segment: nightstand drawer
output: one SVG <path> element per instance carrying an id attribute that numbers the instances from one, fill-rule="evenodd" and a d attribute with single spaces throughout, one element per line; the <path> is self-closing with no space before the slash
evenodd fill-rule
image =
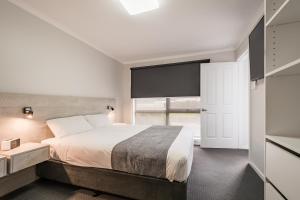
<path id="1" fill-rule="evenodd" d="M 6 157 L 2 156 L 0 156 L 0 178 L 6 176 L 7 172 L 7 164 Z"/>
<path id="2" fill-rule="evenodd" d="M 2 151 L 1 150 L 0 155 L 5 156 L 7 160 L 7 172 L 10 174 L 35 165 L 44 161 L 49 160 L 50 156 L 50 152 L 49 154 L 50 149 L 49 145 L 45 144 L 35 143 L 26 143 L 21 145 L 21 146 L 11 150 L 7 151 Z"/>
<path id="3" fill-rule="evenodd" d="M 36 149 L 25 152 L 20 153 L 15 155 L 11 155 L 9 162 L 9 173 L 14 173 L 21 170 L 37 164 L 45 161 L 49 159 L 49 147 L 45 147 L 37 149 Z"/>
<path id="4" fill-rule="evenodd" d="M 300 175 L 299 171 L 300 167 L 300 158 L 295 155 L 267 141 L 266 146 L 266 176 L 279 191 L 290 200 L 299 200 L 300 194 L 299 186 L 300 184 Z"/>

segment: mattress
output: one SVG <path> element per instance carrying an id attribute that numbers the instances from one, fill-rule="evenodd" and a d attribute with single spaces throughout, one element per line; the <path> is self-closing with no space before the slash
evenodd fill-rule
<path id="1" fill-rule="evenodd" d="M 50 155 L 52 159 L 61 161 L 72 165 L 84 167 L 92 167 L 97 168 L 112 169 L 111 158 L 113 148 L 119 143 L 135 135 L 148 128 L 150 126 L 137 125 L 133 126 L 129 125 L 110 125 L 97 128 L 90 131 L 64 137 L 60 138 L 53 138 L 47 139 L 41 142 L 50 145 Z M 168 151 L 166 165 L 166 178 L 170 181 L 176 181 L 181 182 L 186 181 L 190 173 L 193 159 L 193 131 L 187 127 L 183 127 L 171 146 Z"/>

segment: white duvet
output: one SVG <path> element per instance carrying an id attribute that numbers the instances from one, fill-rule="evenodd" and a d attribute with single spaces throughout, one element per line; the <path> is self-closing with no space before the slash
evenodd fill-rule
<path id="1" fill-rule="evenodd" d="M 111 162 L 111 154 L 114 146 L 123 141 L 150 127 L 138 125 L 133 126 L 129 125 L 111 125 L 109 126 L 105 126 L 86 132 L 78 134 L 66 136 L 62 138 L 53 138 L 45 140 L 41 143 L 46 143 L 50 145 L 51 149 L 51 159 L 59 160 L 76 166 L 112 169 Z M 169 181 L 177 181 L 181 182 L 187 180 L 190 173 L 193 157 L 193 134 L 192 130 L 184 126 L 181 131 L 169 149 L 167 157 L 166 176 Z"/>

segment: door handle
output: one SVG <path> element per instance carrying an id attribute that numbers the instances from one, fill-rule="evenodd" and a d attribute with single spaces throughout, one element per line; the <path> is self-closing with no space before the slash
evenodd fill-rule
<path id="1" fill-rule="evenodd" d="M 202 108 L 201 111 L 202 112 L 207 112 L 207 109 Z"/>

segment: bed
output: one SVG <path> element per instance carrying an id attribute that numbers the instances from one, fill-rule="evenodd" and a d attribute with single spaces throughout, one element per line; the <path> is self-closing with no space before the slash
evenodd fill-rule
<path id="1" fill-rule="evenodd" d="M 157 200 L 185 200 L 187 191 L 187 182 L 191 169 L 193 158 L 193 132 L 187 127 L 150 126 L 142 125 L 119 125 L 105 124 L 107 125 L 95 126 L 91 129 L 74 134 L 66 135 L 62 137 L 56 137 L 44 140 L 42 142 L 50 145 L 51 160 L 44 163 L 38 166 L 37 171 L 40 177 L 45 178 L 118 195 L 134 199 Z"/>

